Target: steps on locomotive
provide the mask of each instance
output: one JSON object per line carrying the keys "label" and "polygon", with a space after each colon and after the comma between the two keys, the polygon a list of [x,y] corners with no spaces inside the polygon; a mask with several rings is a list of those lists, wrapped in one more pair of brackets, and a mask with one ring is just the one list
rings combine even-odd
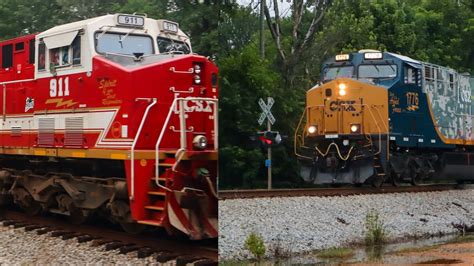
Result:
{"label": "steps on locomotive", "polygon": [[[164,213],[166,202],[166,191],[162,188],[156,185],[156,177],[152,176],[150,179],[151,184],[148,192],[149,204],[143,207],[147,213],[147,219],[143,220],[139,220],[138,223],[151,226],[155,226],[159,227],[163,226],[163,220],[165,216],[165,211]],[[161,185],[171,186],[173,182],[173,178],[168,178],[166,177],[168,169],[172,168],[175,162],[174,158],[167,158],[159,162],[160,171],[158,181]]]}

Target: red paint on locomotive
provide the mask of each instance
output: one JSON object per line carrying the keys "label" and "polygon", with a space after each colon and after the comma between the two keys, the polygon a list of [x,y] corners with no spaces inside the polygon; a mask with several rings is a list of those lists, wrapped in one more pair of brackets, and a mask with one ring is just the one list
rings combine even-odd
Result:
{"label": "red paint on locomotive", "polygon": [[[0,87],[3,91],[3,99],[0,103],[2,114],[2,124],[0,138],[0,155],[12,162],[21,155],[30,159],[43,158],[50,160],[84,160],[91,165],[100,165],[103,160],[123,167],[130,207],[130,216],[135,223],[165,227],[169,232],[180,230],[195,239],[217,236],[217,199],[215,189],[217,177],[217,98],[217,67],[204,57],[189,53],[161,52],[159,41],[169,37],[171,47],[181,44],[185,51],[190,48],[189,40],[175,23],[130,15],[108,15],[102,17],[60,26],[42,33],[29,35],[0,43],[1,48],[23,43],[23,52],[13,49],[11,60],[7,58],[9,48],[4,48],[0,59],[5,67],[0,68]],[[98,42],[105,34],[110,39],[116,32],[122,47],[127,38],[146,36],[153,40],[153,53],[146,54],[136,53],[122,54],[98,52]],[[144,25],[124,25],[124,17],[137,18],[136,22]],[[15,173],[4,170],[0,177],[9,180]],[[83,208],[84,204],[70,195],[77,208]],[[77,38],[79,43],[79,54],[73,46]],[[156,178],[156,161],[161,170]],[[157,152],[156,145],[162,133],[162,139]],[[115,179],[105,178],[103,182],[113,183]],[[41,197],[30,191],[30,196],[36,199]],[[104,206],[115,200],[112,196]],[[161,182],[159,187],[155,182],[155,178]],[[65,38],[71,41],[62,43]]]}

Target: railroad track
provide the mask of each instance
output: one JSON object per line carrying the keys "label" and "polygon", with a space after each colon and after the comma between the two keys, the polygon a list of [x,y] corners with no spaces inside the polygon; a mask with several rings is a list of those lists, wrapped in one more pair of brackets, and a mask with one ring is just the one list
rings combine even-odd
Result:
{"label": "railroad track", "polygon": [[6,209],[2,209],[0,215],[0,222],[5,226],[12,226],[16,228],[23,228],[27,231],[33,231],[38,234],[48,234],[52,237],[57,237],[65,240],[76,238],[78,242],[86,244],[90,242],[92,246],[105,246],[105,250],[119,250],[119,253],[124,254],[135,252],[138,258],[143,258],[151,256],[155,257],[157,262],[163,263],[172,261],[177,265],[184,265],[191,263],[194,265],[217,265],[218,257],[217,240],[192,241],[187,239],[178,239],[167,236],[165,232],[156,232],[137,235],[133,235],[101,226],[87,225],[74,225],[56,217],[38,216],[31,216],[14,210]]}
{"label": "railroad track", "polygon": [[253,198],[272,197],[290,197],[313,196],[325,197],[330,196],[347,196],[351,195],[374,194],[392,193],[417,192],[429,192],[459,189],[459,186],[455,184],[445,184],[441,185],[437,184],[435,185],[407,186],[396,187],[390,186],[378,188],[366,187],[350,187],[328,188],[314,188],[292,189],[276,189],[268,190],[264,189],[244,190],[221,190],[218,195],[220,200],[233,199]]}

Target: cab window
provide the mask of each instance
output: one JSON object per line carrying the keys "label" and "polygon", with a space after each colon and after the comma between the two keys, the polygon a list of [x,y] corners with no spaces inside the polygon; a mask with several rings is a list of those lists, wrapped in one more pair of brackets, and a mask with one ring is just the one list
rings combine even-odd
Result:
{"label": "cab window", "polygon": [[42,41],[40,41],[38,48],[38,70],[45,70],[46,64],[46,46],[44,42]]}
{"label": "cab window", "polygon": [[81,41],[80,36],[77,36],[74,40],[71,46],[72,52],[72,64],[75,65],[80,65],[81,63]]}
{"label": "cab window", "polygon": [[354,67],[352,66],[343,66],[339,67],[329,67],[324,70],[324,81],[332,80],[338,78],[344,77],[348,78],[352,78],[353,76]]}
{"label": "cab window", "polygon": [[407,84],[414,84],[419,85],[420,83],[420,75],[421,75],[420,71],[416,68],[412,67],[408,65],[405,65],[404,70],[405,75],[404,76],[404,83]]}
{"label": "cab window", "polygon": [[137,35],[124,33],[100,32],[95,33],[96,47],[97,52],[103,54],[107,53],[129,55],[140,54],[147,55],[154,54],[153,41],[151,37],[144,35]]}
{"label": "cab window", "polygon": [[372,65],[360,65],[358,69],[358,78],[385,78],[389,79],[394,78],[397,76],[397,66],[393,64],[378,65],[374,64]]}
{"label": "cab window", "polygon": [[2,68],[9,68],[13,66],[13,45],[11,44],[7,44],[9,45],[4,45],[2,48]]}
{"label": "cab window", "polygon": [[190,53],[190,49],[189,47],[186,43],[161,37],[158,37],[157,40],[158,48],[160,53],[171,53],[175,52],[176,53],[188,54]]}
{"label": "cab window", "polygon": [[[73,65],[78,65],[81,63],[80,40],[80,36],[76,36],[71,45],[61,47],[52,49],[49,50],[49,57],[50,65],[56,67],[67,67]],[[39,48],[41,55],[42,51],[41,44]],[[40,63],[38,69],[42,69]]]}

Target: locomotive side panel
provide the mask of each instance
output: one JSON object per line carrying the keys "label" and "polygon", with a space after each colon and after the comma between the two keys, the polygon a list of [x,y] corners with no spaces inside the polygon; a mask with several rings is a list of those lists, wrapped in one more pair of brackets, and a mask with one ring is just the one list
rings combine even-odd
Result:
{"label": "locomotive side panel", "polygon": [[434,125],[440,138],[447,144],[470,145],[474,145],[474,137],[472,133],[473,118],[471,96],[472,89],[470,84],[469,77],[455,72],[454,70],[434,65],[424,64],[424,82],[423,91],[427,94],[429,105],[429,109]]}
{"label": "locomotive side panel", "polygon": [[[195,239],[217,237],[217,195],[214,187],[217,182],[217,67],[204,57],[193,55],[189,40],[176,23],[164,20],[156,20],[137,15],[115,14],[58,26],[37,35],[28,36],[30,41],[36,40],[35,58],[18,50],[14,61],[30,60],[35,61],[33,78],[33,65],[12,67],[11,63],[0,71],[0,83],[3,87],[3,120],[0,138],[0,163],[3,168],[0,172],[0,198],[13,196],[13,202],[33,214],[43,211],[52,211],[66,215],[80,222],[93,212],[101,212],[113,222],[120,223],[125,230],[136,232],[146,225],[166,228],[169,233],[184,233]],[[20,80],[21,73],[29,73],[31,80]],[[195,202],[192,206],[185,205],[190,201]]]}

